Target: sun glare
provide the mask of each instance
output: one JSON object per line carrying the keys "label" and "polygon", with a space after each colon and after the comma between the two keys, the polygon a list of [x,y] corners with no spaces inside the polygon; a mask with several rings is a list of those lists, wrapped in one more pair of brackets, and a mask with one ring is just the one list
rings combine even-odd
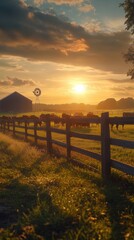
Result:
{"label": "sun glare", "polygon": [[86,90],[86,89],[85,85],[81,84],[78,84],[73,87],[73,91],[77,94],[84,94]]}

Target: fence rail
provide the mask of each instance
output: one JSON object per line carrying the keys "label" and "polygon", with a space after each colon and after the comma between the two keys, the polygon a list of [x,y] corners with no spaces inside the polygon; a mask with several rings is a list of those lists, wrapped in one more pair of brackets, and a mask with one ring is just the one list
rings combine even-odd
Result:
{"label": "fence rail", "polygon": [[[54,122],[54,119],[50,118],[50,115],[47,115],[45,119],[43,120],[44,126],[38,126],[39,120],[41,119],[37,118],[25,118],[25,119],[17,117],[16,118],[0,117],[0,130],[3,132],[9,131],[13,133],[13,135],[19,134],[24,135],[25,141],[29,137],[33,137],[36,145],[39,139],[40,140],[46,141],[47,151],[51,155],[53,144],[57,145],[66,149],[66,156],[68,160],[71,160],[71,153],[76,152],[90,157],[97,160],[101,163],[102,175],[104,179],[109,179],[111,172],[111,167],[119,170],[123,172],[134,176],[134,167],[123,163],[116,160],[111,159],[110,146],[112,145],[119,146],[131,149],[134,149],[134,141],[123,140],[119,139],[110,138],[110,124],[122,125],[127,124],[134,124],[134,117],[109,117],[109,113],[102,113],[101,117],[92,117],[94,118],[86,117],[68,117],[64,119],[65,129],[61,129],[51,126],[51,122]],[[71,145],[71,137],[78,138],[88,140],[92,140],[97,141],[101,143],[101,154],[100,154]],[[86,126],[90,125],[90,123],[101,124],[101,131],[100,135],[95,135],[80,133],[72,131],[71,126],[76,124]],[[66,142],[59,141],[52,138],[52,133],[58,133],[66,136]],[[43,131],[47,135],[43,137],[38,135],[38,131]],[[33,134],[29,133],[28,134],[28,130],[33,130]],[[32,123],[32,126],[28,125]],[[62,120],[61,118],[58,119]]]}

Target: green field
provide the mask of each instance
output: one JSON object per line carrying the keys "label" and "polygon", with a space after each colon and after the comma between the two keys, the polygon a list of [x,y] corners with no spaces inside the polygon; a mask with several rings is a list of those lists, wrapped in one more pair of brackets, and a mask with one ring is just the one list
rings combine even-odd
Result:
{"label": "green field", "polygon": [[82,169],[67,162],[64,158],[50,157],[46,152],[33,147],[27,143],[13,139],[7,135],[0,134],[0,164],[1,168],[0,183],[0,240],[20,240],[24,239],[29,240],[51,240],[57,239],[76,240],[95,240],[99,239],[106,240],[130,240],[134,239],[134,182],[132,177],[115,171],[112,175],[111,180],[106,184],[102,179],[100,172],[92,171],[88,169]]}
{"label": "green field", "polygon": [[[134,166],[134,149],[129,149],[122,147],[112,146],[111,144],[111,159],[112,159],[126,163],[131,165]],[[85,149],[96,153],[101,154],[101,143],[98,141],[84,140],[77,138],[72,137],[74,138],[71,138],[71,145]],[[114,127],[110,132],[110,137],[113,138],[133,141],[134,139],[134,125],[125,125],[123,130],[121,125],[118,130]],[[101,131],[101,125],[91,124],[91,127],[79,127],[75,128],[75,127],[71,128],[71,131],[74,132],[82,133],[92,135],[99,135],[100,137]],[[85,163],[100,169],[100,163],[99,163],[95,160],[88,157],[82,156],[73,152],[72,153],[72,158],[76,158]],[[57,140],[61,142],[66,142],[66,135],[56,133],[52,133],[52,139]],[[60,151],[65,157],[66,155],[66,150],[53,145],[54,153],[60,155]],[[39,136],[44,137],[46,136],[46,132],[42,130],[40,132],[38,129],[37,134]],[[39,141],[38,139],[38,144],[44,149],[46,144],[45,140]],[[65,129],[65,125],[63,128],[60,124],[55,126],[55,128],[62,129],[66,130]],[[29,129],[27,133],[32,134],[34,135],[34,130]],[[35,138],[28,137],[28,140],[33,142]],[[22,132],[24,132],[24,129],[21,129],[17,128],[15,129]],[[41,114],[39,113],[38,112],[37,116]],[[34,124],[30,124],[31,127]],[[51,127],[54,127],[53,123]],[[19,136],[18,133],[17,136]]]}

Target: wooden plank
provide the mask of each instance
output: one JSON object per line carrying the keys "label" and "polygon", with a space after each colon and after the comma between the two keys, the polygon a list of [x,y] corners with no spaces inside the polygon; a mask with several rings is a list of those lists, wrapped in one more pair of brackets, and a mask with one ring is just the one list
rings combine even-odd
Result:
{"label": "wooden plank", "polygon": [[51,127],[51,132],[53,132],[61,134],[66,134],[66,130],[62,129],[58,129]]}
{"label": "wooden plank", "polygon": [[52,143],[62,147],[65,147],[66,149],[67,145],[67,144],[56,140],[52,140]]}
{"label": "wooden plank", "polygon": [[46,126],[42,127],[37,127],[37,130],[40,131],[45,131],[46,130]]}
{"label": "wooden plank", "polygon": [[121,171],[130,175],[134,176],[134,167],[120,162],[115,160],[111,159],[111,165],[112,167]]}
{"label": "wooden plank", "polygon": [[37,135],[37,139],[40,140],[46,140],[47,138],[46,137],[38,136]]}
{"label": "wooden plank", "polygon": [[85,123],[96,123],[96,124],[100,123],[100,117],[90,117],[92,118],[88,117],[70,117],[70,122],[71,124],[76,123],[82,123],[80,124]]}
{"label": "wooden plank", "polygon": [[34,137],[34,134],[27,133],[27,136],[32,137]]}
{"label": "wooden plank", "polygon": [[101,136],[95,135],[86,134],[80,133],[72,132],[70,133],[71,137],[74,137],[83,139],[92,140],[101,141]]}
{"label": "wooden plank", "polygon": [[[25,129],[25,126],[20,126],[15,124],[15,126],[16,128]],[[11,126],[11,125],[10,124],[10,126]]]}
{"label": "wooden plank", "polygon": [[112,124],[134,124],[134,117],[110,117],[109,119],[109,123]]}
{"label": "wooden plank", "polygon": [[134,141],[131,141],[119,139],[110,138],[110,144],[118,146],[121,146],[127,148],[134,149]]}
{"label": "wooden plank", "polygon": [[34,130],[34,126],[28,126],[28,130]]}
{"label": "wooden plank", "polygon": [[21,132],[16,130],[15,133],[16,134],[26,135],[25,134],[25,132]]}
{"label": "wooden plank", "polygon": [[79,153],[90,157],[95,159],[101,161],[101,155],[98,154],[84,149],[79,148],[75,146],[72,146],[71,144],[71,150]]}

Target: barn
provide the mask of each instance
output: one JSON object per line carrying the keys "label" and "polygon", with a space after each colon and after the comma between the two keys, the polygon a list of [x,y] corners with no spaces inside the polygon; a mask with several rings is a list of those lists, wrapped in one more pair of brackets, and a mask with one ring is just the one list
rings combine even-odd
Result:
{"label": "barn", "polygon": [[13,93],[0,100],[0,112],[5,113],[14,113],[31,112],[32,110],[32,101],[26,97],[17,92],[13,92]]}

